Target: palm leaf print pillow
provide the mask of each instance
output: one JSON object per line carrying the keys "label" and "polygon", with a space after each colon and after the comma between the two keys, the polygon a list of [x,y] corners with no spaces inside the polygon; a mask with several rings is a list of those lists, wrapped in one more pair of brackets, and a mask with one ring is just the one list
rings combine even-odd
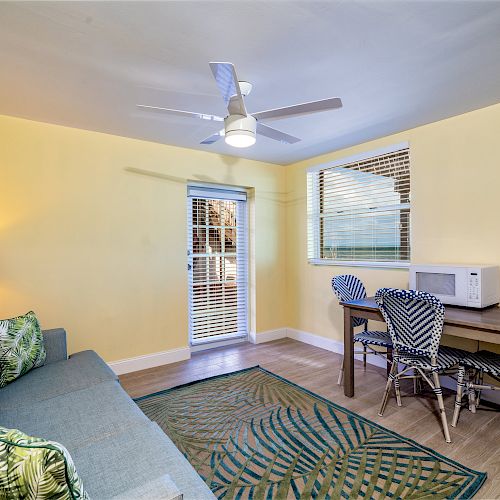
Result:
{"label": "palm leaf print pillow", "polygon": [[5,386],[30,370],[40,366],[44,363],[46,356],[42,333],[35,313],[31,311],[24,315],[5,320],[0,320],[0,388]]}
{"label": "palm leaf print pillow", "polygon": [[68,451],[61,444],[35,437],[31,437],[18,430],[0,427],[0,498],[39,500],[49,499],[68,500],[89,500],[88,496],[84,489]]}

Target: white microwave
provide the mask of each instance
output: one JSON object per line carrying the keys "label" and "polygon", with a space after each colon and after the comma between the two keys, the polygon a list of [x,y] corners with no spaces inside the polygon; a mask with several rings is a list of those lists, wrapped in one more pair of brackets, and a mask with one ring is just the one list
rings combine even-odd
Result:
{"label": "white microwave", "polygon": [[445,304],[477,308],[484,308],[500,302],[500,268],[496,266],[472,265],[410,265],[410,274],[409,281],[410,289],[426,291],[436,296]]}

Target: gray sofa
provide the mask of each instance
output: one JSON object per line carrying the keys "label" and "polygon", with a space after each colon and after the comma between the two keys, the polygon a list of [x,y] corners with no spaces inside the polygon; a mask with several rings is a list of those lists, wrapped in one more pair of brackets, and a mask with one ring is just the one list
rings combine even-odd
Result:
{"label": "gray sofa", "polygon": [[71,454],[78,472],[90,497],[95,500],[112,498],[125,500],[146,499],[175,499],[180,498],[198,500],[215,498],[209,489],[190,464],[160,428],[146,417],[121,387],[115,374],[94,351],[83,351],[67,357],[66,344],[66,332],[62,329],[43,331],[47,357],[44,366],[33,370],[0,390],[0,425],[9,428],[16,428],[30,435],[56,441],[64,445]]}

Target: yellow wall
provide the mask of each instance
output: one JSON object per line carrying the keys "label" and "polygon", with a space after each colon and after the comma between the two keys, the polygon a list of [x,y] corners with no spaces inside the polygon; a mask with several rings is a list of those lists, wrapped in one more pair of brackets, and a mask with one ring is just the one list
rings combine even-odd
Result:
{"label": "yellow wall", "polygon": [[[251,236],[255,266],[251,289],[255,300],[253,329],[259,332],[287,326],[337,340],[342,340],[342,312],[329,288],[332,274],[354,271],[366,284],[370,295],[380,286],[407,287],[408,271],[308,265],[306,254],[306,167],[404,141],[410,141],[412,169],[412,253],[414,262],[500,263],[500,232],[497,226],[497,199],[500,182],[500,104],[285,167],[8,117],[0,117],[0,319],[35,309],[44,328],[63,326],[68,329],[70,351],[92,348],[109,361],[187,346],[186,221],[186,179],[210,181],[254,188]],[[129,172],[127,167],[163,174],[163,178]]]}
{"label": "yellow wall", "polygon": [[471,263],[500,265],[500,232],[498,224],[498,209],[500,178],[500,104],[479,110],[298,163],[288,167],[286,171],[287,209],[287,318],[289,327],[338,340],[343,338],[342,312],[331,291],[330,280],[333,275],[347,272],[357,274],[366,284],[369,294],[373,294],[377,288],[385,286],[408,287],[408,271],[330,266],[314,266],[307,263],[306,230],[306,169],[310,166],[406,141],[410,141],[412,196],[412,261],[432,263]]}
{"label": "yellow wall", "polygon": [[[285,206],[281,192],[285,183],[284,167],[252,161],[8,117],[0,117],[0,319],[20,314],[32,309],[36,311],[44,328],[63,326],[68,330],[70,352],[92,348],[109,361],[187,346],[186,179],[210,181],[255,188],[254,218],[255,272],[253,287],[255,294],[256,330],[263,331],[286,326],[285,307],[284,236]],[[165,174],[163,179],[130,172],[127,167]]]}

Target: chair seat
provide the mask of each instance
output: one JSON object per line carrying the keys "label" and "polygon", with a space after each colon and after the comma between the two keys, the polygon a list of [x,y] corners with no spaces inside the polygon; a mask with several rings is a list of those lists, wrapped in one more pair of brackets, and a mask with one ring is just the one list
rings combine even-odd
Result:
{"label": "chair seat", "polygon": [[484,372],[495,377],[500,377],[500,355],[489,351],[484,350],[474,353],[465,353],[461,360],[463,365],[469,368],[473,368]]}
{"label": "chair seat", "polygon": [[[437,357],[437,367],[438,371],[442,371],[459,364],[466,354],[464,350],[444,346],[440,346]],[[431,363],[431,358],[427,356],[422,356],[406,353],[402,353],[400,352],[398,357],[400,363],[410,366],[413,366],[421,368],[425,370],[431,370],[433,367]]]}
{"label": "chair seat", "polygon": [[364,331],[353,336],[354,342],[359,342],[365,345],[374,345],[386,347],[391,349],[392,344],[389,332],[377,331]]}

